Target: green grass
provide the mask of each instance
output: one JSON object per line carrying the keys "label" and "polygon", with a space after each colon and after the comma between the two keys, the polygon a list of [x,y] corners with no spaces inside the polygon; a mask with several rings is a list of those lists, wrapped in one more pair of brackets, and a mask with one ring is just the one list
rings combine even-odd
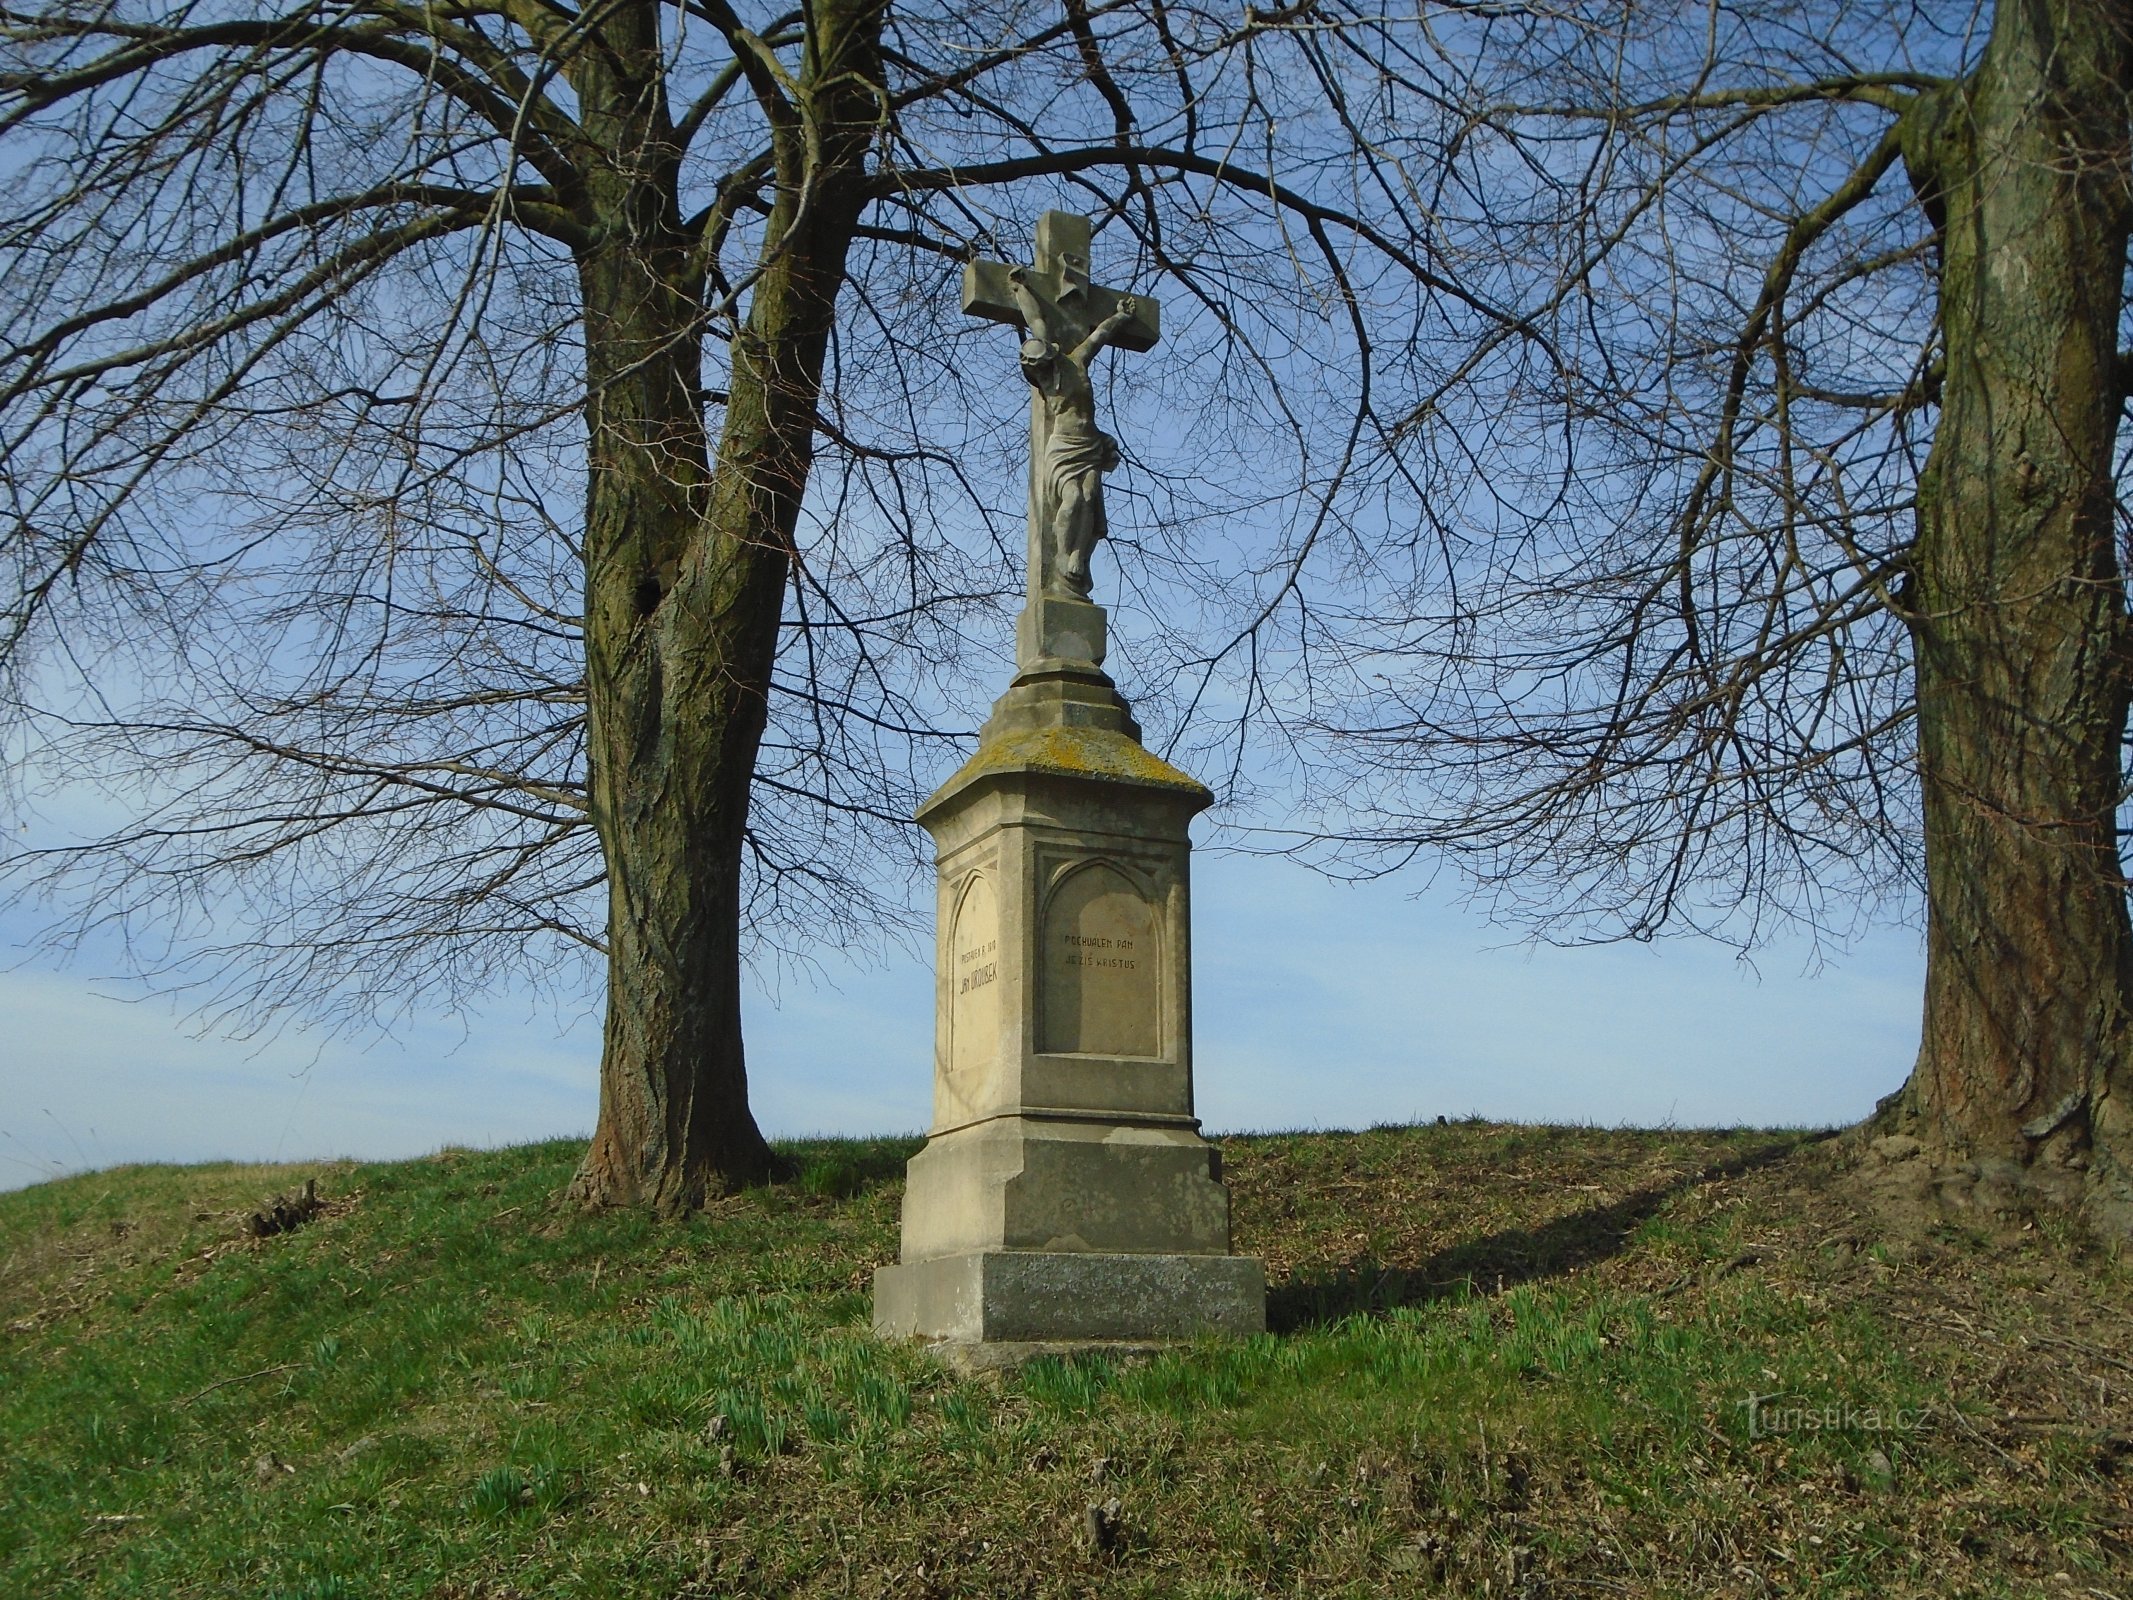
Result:
{"label": "green grass", "polygon": [[[1796,1137],[1460,1126],[1228,1141],[1240,1247],[1268,1259],[1276,1333],[1185,1347],[1140,1364],[1040,1361],[1005,1379],[967,1379],[867,1331],[872,1267],[892,1258],[906,1141],[796,1144],[799,1182],[734,1198],[683,1225],[551,1210],[579,1149],[562,1143],[372,1166],[120,1168],[0,1198],[0,1595],[333,1597],[854,1595],[2125,1594],[2132,1459],[2126,1270],[2070,1240],[1960,1234],[1889,1244],[1861,1231],[1822,1151]],[[290,1236],[243,1240],[236,1214],[314,1173],[329,1211]],[[1746,1396],[1805,1411],[1835,1405],[1852,1420],[1752,1438]],[[1084,1533],[1089,1505],[1119,1499],[1119,1538],[1098,1550]]]}

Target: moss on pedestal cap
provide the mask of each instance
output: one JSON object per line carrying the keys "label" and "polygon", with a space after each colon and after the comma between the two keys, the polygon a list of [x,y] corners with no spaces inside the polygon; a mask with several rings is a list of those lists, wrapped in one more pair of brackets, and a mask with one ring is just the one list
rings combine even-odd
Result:
{"label": "moss on pedestal cap", "polygon": [[920,820],[972,786],[990,778],[1034,774],[1168,791],[1192,802],[1194,811],[1212,803],[1213,794],[1202,784],[1150,752],[1125,732],[1100,727],[1056,725],[995,731],[985,736],[971,758],[921,806],[917,814]]}

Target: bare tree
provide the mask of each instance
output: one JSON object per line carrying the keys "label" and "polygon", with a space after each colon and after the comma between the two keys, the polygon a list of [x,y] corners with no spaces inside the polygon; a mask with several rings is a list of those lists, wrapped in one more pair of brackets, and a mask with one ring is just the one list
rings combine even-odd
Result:
{"label": "bare tree", "polygon": [[[1468,63],[1465,132],[1380,147],[1425,180],[1434,241],[1531,333],[1516,345],[1477,340],[1456,384],[1399,419],[1375,470],[1387,494],[1380,526],[1262,584],[1235,652],[1201,666],[1208,683],[1248,683],[1283,714],[1323,798],[1324,827],[1292,845],[1366,871],[1451,852],[1512,915],[1556,937],[1633,937],[1689,928],[1753,943],[1778,919],[1844,935],[1859,917],[1922,897],[1929,951],[1924,1038],[1913,1075],[1880,1124],[1919,1135],[1946,1162],[1986,1162],[2120,1232],[2133,1227],[2133,954],[2117,836],[2128,697],[2121,418],[2133,47],[2125,8],[2092,0],[2004,0],[1988,9],[1716,4],[1694,12],[1628,1],[1470,19],[1452,48]],[[1280,670],[1235,672],[1244,649]]]}
{"label": "bare tree", "polygon": [[6,596],[0,628],[17,744],[35,772],[104,783],[125,815],[112,829],[14,863],[74,917],[172,941],[142,962],[236,1009],[300,1002],[352,1021],[593,950],[607,974],[600,1124],[574,1189],[582,1200],[681,1209],[775,1164],[747,1109],[740,1018],[742,928],[779,940],[860,930],[883,908],[881,860],[912,859],[904,818],[947,737],[973,629],[1014,586],[1021,393],[1006,352],[959,325],[952,289],[961,259],[1015,248],[1048,203],[1096,212],[1105,275],[1163,287],[1174,313],[1168,360],[1110,382],[1129,415],[1161,418],[1123,484],[1140,515],[1114,539],[1135,595],[1221,595],[1196,535],[1247,512],[1310,541],[1369,512],[1367,458],[1423,396],[1458,381],[1460,340],[1482,328],[1525,341],[1441,253],[1413,168],[1417,138],[1457,141],[1463,57],[1432,38],[1434,7],[1406,22],[1299,8],[1219,14],[1154,0],[964,7],[835,0],[746,14],[729,0],[192,0],[33,0],[0,8],[0,142],[15,204],[0,241]]}

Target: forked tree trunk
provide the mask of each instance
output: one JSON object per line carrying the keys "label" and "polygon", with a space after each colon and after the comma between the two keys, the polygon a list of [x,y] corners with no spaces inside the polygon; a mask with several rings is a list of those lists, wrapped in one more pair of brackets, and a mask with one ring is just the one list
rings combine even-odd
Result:
{"label": "forked tree trunk", "polygon": [[1914,640],[1928,896],[1928,965],[1922,1050],[1892,1117],[1942,1158],[1969,1161],[2046,1197],[2084,1203],[2108,1232],[2133,1225],[2133,1083],[2127,1065],[2133,1018],[2133,945],[2115,828],[2128,700],[2128,622],[2114,530],[2113,450],[2121,398],[2116,339],[2128,245],[2126,12],[2108,0],[2000,0],[1988,47],[1974,76],[1913,114],[1904,149],[1914,183],[1942,229],[1941,304],[1945,366],[1938,430],[1921,484],[1910,608]]}
{"label": "forked tree trunk", "polygon": [[816,6],[795,117],[812,123],[812,138],[781,140],[778,189],[745,329],[732,350],[730,388],[714,459],[699,394],[704,327],[699,274],[679,209],[678,153],[662,90],[656,4],[625,2],[611,12],[602,45],[571,68],[585,127],[606,156],[588,188],[602,244],[580,259],[588,374],[589,464],[585,536],[589,797],[609,876],[608,989],[598,1126],[569,1192],[580,1203],[688,1211],[710,1194],[769,1178],[779,1165],[748,1108],[741,1021],[740,923],[750,782],[762,733],[796,522],[809,471],[822,369],[879,105],[879,0],[828,0]]}

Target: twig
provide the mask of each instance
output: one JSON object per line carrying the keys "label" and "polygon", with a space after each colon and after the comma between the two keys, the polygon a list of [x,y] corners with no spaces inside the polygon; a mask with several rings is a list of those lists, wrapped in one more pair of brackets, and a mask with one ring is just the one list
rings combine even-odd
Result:
{"label": "twig", "polygon": [[2076,1341],[2057,1336],[2040,1334],[2031,1334],[2026,1336],[2029,1342],[2055,1346],[2084,1355],[2128,1372],[2133,1372],[2133,1363],[2099,1348]]}
{"label": "twig", "polygon": [[1959,1397],[1955,1396],[1951,1388],[1950,1401],[1947,1410],[1962,1428],[2017,1470],[2026,1473],[2031,1470],[2030,1465],[2022,1461],[1984,1433],[1962,1413]]}
{"label": "twig", "polygon": [[208,1394],[225,1387],[249,1381],[266,1376],[295,1369],[298,1363],[283,1363],[253,1372],[223,1379],[209,1385],[196,1393],[177,1402],[181,1406],[188,1406]]}

